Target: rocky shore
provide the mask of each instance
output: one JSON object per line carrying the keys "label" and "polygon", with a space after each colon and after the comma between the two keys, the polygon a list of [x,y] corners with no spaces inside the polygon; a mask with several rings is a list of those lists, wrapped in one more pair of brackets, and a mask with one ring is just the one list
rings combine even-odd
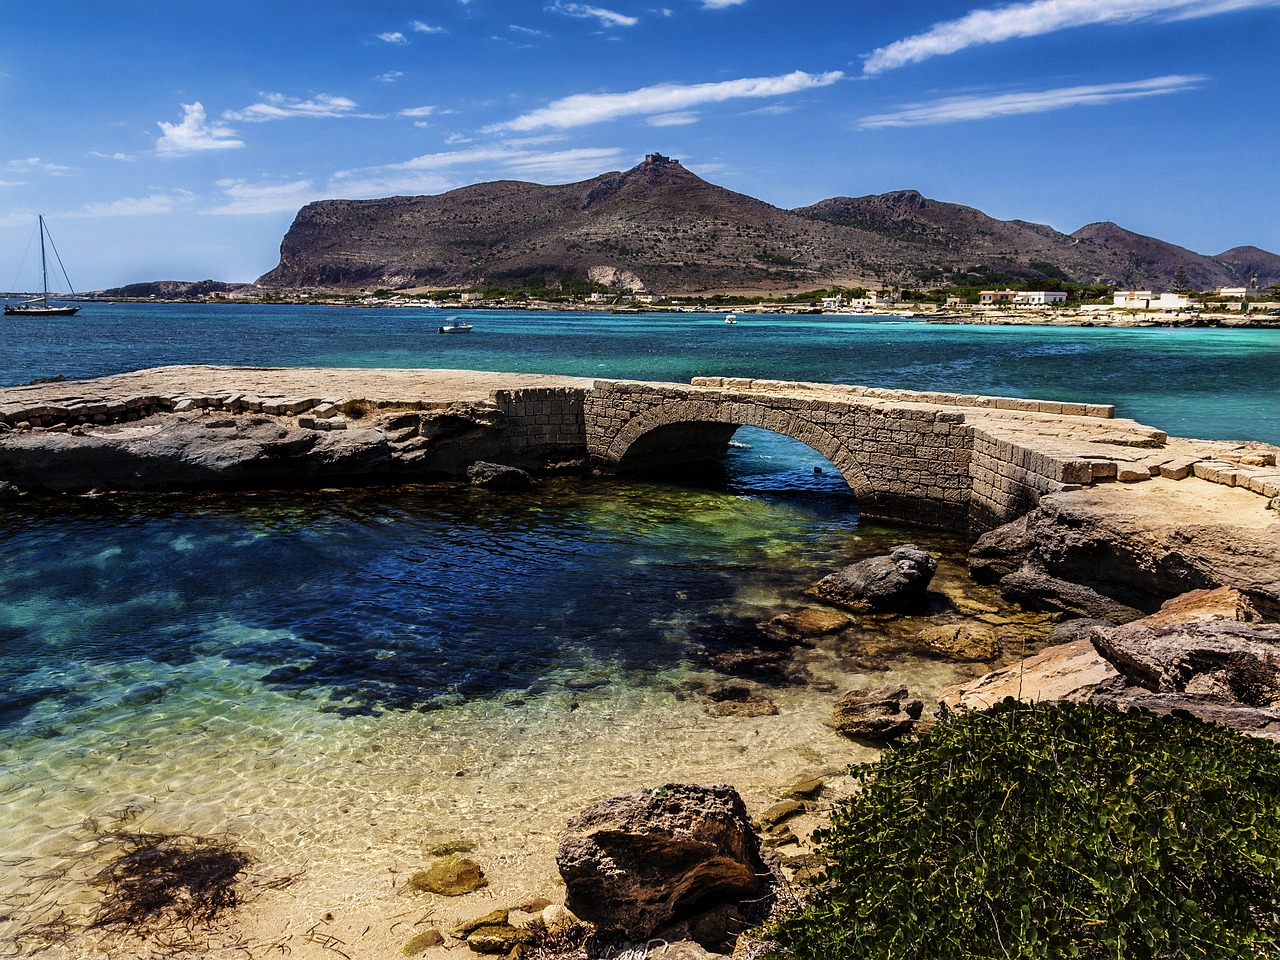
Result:
{"label": "rocky shore", "polygon": [[[1185,711],[1257,736],[1280,740],[1280,451],[1265,445],[1171,439],[1091,482],[1047,494],[1026,514],[976,538],[967,561],[973,581],[1025,612],[1020,619],[940,584],[937,559],[909,544],[852,565],[813,585],[808,606],[707,639],[708,662],[734,680],[700,692],[708,715],[743,724],[779,713],[767,686],[806,679],[804,657],[813,651],[881,671],[903,637],[942,660],[972,665],[971,678],[926,701],[899,684],[829,692],[836,699],[826,726],[853,741],[882,744],[953,713],[982,709],[1009,696],[1030,701],[1076,700],[1122,710]],[[446,476],[498,489],[527,482],[520,472],[584,467],[576,438],[558,419],[563,399],[591,380],[450,371],[339,371],[186,367],[140,372],[83,384],[46,383],[0,391],[0,492],[80,493],[92,490],[420,480]],[[634,956],[701,958],[730,950],[767,909],[775,890],[814,868],[809,836],[839,791],[837,773],[815,762],[815,774],[750,805],[730,786],[654,782],[594,804],[566,824],[556,860],[564,884],[492,883],[466,844],[433,846],[418,873],[394,878],[395,915],[380,901],[378,955],[444,957],[452,947],[497,954],[573,955],[591,928]],[[294,941],[302,957],[342,948],[322,916]],[[534,398],[538,413],[515,409],[517,389]],[[263,944],[279,914],[254,919]]]}

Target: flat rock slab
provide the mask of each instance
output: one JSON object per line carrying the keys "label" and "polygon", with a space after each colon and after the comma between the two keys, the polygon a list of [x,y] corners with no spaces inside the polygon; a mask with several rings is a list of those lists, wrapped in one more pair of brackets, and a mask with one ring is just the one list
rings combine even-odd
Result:
{"label": "flat rock slab", "polygon": [[434,403],[487,400],[494,390],[544,388],[592,388],[593,378],[433,369],[242,367],[206,365],[180,365],[147,369],[87,380],[59,382],[0,388],[0,405],[58,403],[73,399],[104,400],[134,396],[175,397],[240,394],[262,397],[337,397],[391,403],[408,401]]}

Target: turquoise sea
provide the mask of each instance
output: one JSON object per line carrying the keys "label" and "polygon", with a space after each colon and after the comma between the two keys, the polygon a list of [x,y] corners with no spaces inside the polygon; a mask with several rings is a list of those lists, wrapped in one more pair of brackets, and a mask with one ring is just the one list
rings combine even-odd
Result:
{"label": "turquoise sea", "polygon": [[[265,884],[257,909],[314,918],[329,910],[368,943],[362,956],[393,956],[403,908],[386,876],[422,868],[430,843],[462,837],[474,842],[496,889],[530,882],[550,896],[555,835],[570,815],[595,798],[677,778],[736,783],[752,805],[768,802],[786,782],[869,755],[821,725],[833,699],[844,689],[902,681],[924,696],[986,667],[931,660],[909,642],[919,623],[864,623],[835,642],[796,647],[744,666],[727,655],[745,646],[772,650],[757,624],[806,604],[803,588],[834,568],[912,538],[945,558],[938,582],[948,613],[997,610],[999,600],[964,581],[962,541],[860,523],[853,498],[814,451],[760,430],[740,430],[723,481],[704,488],[590,478],[545,481],[532,493],[501,497],[443,486],[224,495],[120,495],[18,502],[0,512],[0,943],[25,956],[64,930],[66,956],[120,955],[101,931],[89,931],[98,840],[116,828],[230,837],[254,854],[258,876],[291,876],[288,892]],[[279,306],[89,305],[72,321],[7,320],[0,350],[0,385],[59,375],[74,379],[169,363],[450,368],[683,381],[695,375],[751,376],[1114,403],[1119,413],[1178,435],[1280,441],[1280,331],[944,326],[845,317],[743,316],[731,327],[717,314],[621,316],[474,311],[472,335],[439,337],[440,311]],[[716,716],[707,694],[727,682],[746,684],[775,701],[777,716]],[[239,935],[270,956],[269,912],[248,915]]]}

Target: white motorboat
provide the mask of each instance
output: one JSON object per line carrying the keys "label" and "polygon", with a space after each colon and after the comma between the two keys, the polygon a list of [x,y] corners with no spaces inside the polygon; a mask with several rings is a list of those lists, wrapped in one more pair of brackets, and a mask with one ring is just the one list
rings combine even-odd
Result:
{"label": "white motorboat", "polygon": [[724,321],[727,324],[737,324],[737,319],[735,314],[730,313],[725,316]]}
{"label": "white motorboat", "polygon": [[472,325],[455,316],[447,319],[445,323],[438,328],[438,332],[442,334],[451,333],[468,333],[472,331],[473,327]]}

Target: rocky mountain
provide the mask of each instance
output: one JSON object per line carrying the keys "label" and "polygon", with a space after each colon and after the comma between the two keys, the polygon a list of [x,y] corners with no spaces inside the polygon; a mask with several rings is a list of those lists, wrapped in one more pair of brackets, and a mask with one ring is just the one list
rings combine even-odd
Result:
{"label": "rocky mountain", "polygon": [[383,288],[545,285],[592,281],[614,288],[671,294],[710,291],[809,289],[827,286],[938,286],[973,276],[1064,279],[1167,290],[1178,281],[1200,289],[1244,284],[1253,272],[1263,287],[1280,281],[1280,256],[1244,246],[1212,258],[1107,224],[1092,224],[1069,236],[1039,223],[997,220],[973,208],[928,199],[913,190],[858,198],[838,197],[789,211],[706,182],[675,161],[653,153],[639,166],[578,183],[552,186],[512,181],[481,183],[434,196],[320,201],[302,208],[282,242],[280,264],[257,282],[269,288]]}

